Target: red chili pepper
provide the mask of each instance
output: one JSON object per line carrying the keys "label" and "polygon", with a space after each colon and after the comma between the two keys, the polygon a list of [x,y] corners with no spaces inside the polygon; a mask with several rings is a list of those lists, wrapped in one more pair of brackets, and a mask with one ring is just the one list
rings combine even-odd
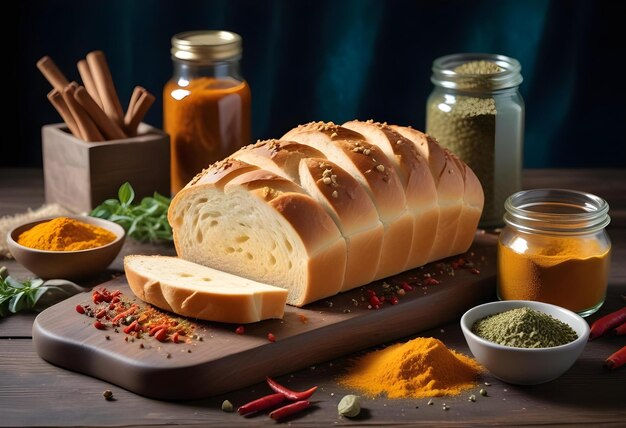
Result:
{"label": "red chili pepper", "polygon": [[137,329],[138,325],[138,322],[135,320],[129,325],[123,329],[124,333],[129,334]]}
{"label": "red chili pepper", "polygon": [[366,291],[369,297],[376,296],[376,294],[375,290],[370,289],[366,290]]}
{"label": "red chili pepper", "polygon": [[114,297],[111,301],[112,304],[115,304],[120,302],[120,301],[119,297]]}
{"label": "red chili pepper", "polygon": [[407,282],[403,282],[401,286],[404,291],[409,291],[413,290],[413,287]]}
{"label": "red chili pepper", "polygon": [[172,335],[172,341],[175,343],[179,343],[179,333],[177,332]]}
{"label": "red chili pepper", "polygon": [[615,369],[626,364],[626,345],[619,350],[607,358],[604,365],[610,369]]}
{"label": "red chili pepper", "polygon": [[620,325],[626,322],[626,307],[611,313],[597,320],[593,323],[591,327],[589,336],[589,340],[592,340],[596,338],[601,336],[611,329]]}
{"label": "red chili pepper", "polygon": [[96,318],[99,319],[105,316],[106,314],[106,309],[102,309],[96,314]]}
{"label": "red chili pepper", "polygon": [[76,311],[80,314],[85,314],[85,310],[83,306],[79,305],[77,305],[75,309],[76,309]]}
{"label": "red chili pepper", "polygon": [[238,408],[238,414],[244,415],[253,412],[264,410],[275,406],[283,402],[286,398],[284,394],[280,393],[276,393],[262,397],[258,399],[245,404]]}
{"label": "red chili pepper", "polygon": [[310,406],[310,402],[306,400],[301,400],[303,401],[298,401],[279,408],[273,411],[268,415],[275,420],[279,420],[289,416],[293,415],[302,411]]}
{"label": "red chili pepper", "polygon": [[243,335],[245,333],[245,329],[244,326],[240,325],[235,329],[235,333],[239,335]]}
{"label": "red chili pepper", "polygon": [[391,296],[390,301],[391,304],[394,305],[398,304],[399,302],[399,300],[397,296]]}
{"label": "red chili pepper", "polygon": [[272,333],[271,332],[267,334],[267,337],[270,342],[275,342],[276,340],[276,336]]}
{"label": "red chili pepper", "polygon": [[164,328],[155,333],[154,337],[159,341],[161,342],[165,342],[167,339],[167,330]]}
{"label": "red chili pepper", "polygon": [[612,332],[613,335],[626,335],[626,322],[613,329]]}
{"label": "red chili pepper", "polygon": [[480,270],[476,268],[472,268],[468,270],[471,272],[470,273],[478,275],[479,273],[480,275]]}
{"label": "red chili pepper", "polygon": [[93,325],[97,329],[102,330],[106,329],[106,325],[101,322],[98,320],[96,320]]}
{"label": "red chili pepper", "polygon": [[266,381],[270,388],[277,393],[282,393],[288,399],[292,401],[296,401],[305,400],[312,396],[318,387],[315,386],[305,391],[300,392],[294,391],[278,383],[274,380],[269,377],[266,377]]}

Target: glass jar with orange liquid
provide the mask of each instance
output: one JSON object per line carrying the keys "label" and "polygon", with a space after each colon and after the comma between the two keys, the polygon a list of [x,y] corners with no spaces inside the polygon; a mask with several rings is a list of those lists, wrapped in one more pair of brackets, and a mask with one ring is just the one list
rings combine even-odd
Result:
{"label": "glass jar with orange liquid", "polygon": [[250,118],[251,98],[249,86],[239,73],[239,61],[241,57],[241,37],[235,33],[224,31],[196,31],[177,34],[172,39],[172,58],[174,69],[173,78],[164,86],[164,130],[170,135],[171,155],[171,194],[177,193],[198,173],[209,165],[226,157],[241,147],[250,143]]}

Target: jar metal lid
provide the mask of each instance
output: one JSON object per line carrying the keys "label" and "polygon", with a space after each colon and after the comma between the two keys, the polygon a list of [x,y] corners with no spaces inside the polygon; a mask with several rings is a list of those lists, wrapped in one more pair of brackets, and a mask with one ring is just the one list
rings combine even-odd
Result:
{"label": "jar metal lid", "polygon": [[173,36],[171,40],[172,45],[171,52],[173,58],[180,60],[197,63],[209,63],[240,58],[242,49],[242,37],[235,33],[227,31],[213,31],[193,31],[180,33]]}
{"label": "jar metal lid", "polygon": [[505,208],[504,223],[522,232],[554,234],[559,235],[573,235],[593,233],[605,228],[610,222],[608,203],[604,199],[592,194],[578,191],[563,189],[533,189],[514,193],[505,202]]}
{"label": "jar metal lid", "polygon": [[[457,53],[437,58],[433,63],[431,80],[433,84],[441,87],[462,90],[470,92],[482,92],[486,90],[490,91],[511,88],[519,86],[523,80],[520,63],[515,59],[504,55],[480,53]],[[471,73],[454,71],[458,67],[468,63],[484,61],[496,64],[501,70],[496,72],[484,74],[480,73]]]}

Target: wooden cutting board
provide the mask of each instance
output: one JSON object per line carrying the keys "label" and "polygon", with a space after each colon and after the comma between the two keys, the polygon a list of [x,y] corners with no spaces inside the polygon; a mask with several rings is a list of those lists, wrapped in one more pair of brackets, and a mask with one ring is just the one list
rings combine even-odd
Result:
{"label": "wooden cutting board", "polygon": [[[245,335],[234,334],[236,325],[197,322],[196,333],[203,338],[187,344],[162,343],[149,336],[133,340],[122,332],[96,330],[93,326],[94,319],[77,313],[76,305],[90,303],[91,293],[79,294],[45,310],[37,316],[33,328],[33,339],[37,353],[44,359],[56,365],[102,379],[147,397],[169,400],[181,400],[202,398],[238,389],[261,381],[267,376],[279,376],[372,346],[408,336],[458,319],[468,308],[495,298],[496,253],[495,238],[489,235],[478,235],[470,251],[461,257],[472,262],[480,272],[468,268],[452,269],[451,264],[458,256],[386,279],[387,284],[405,281],[418,286],[400,297],[398,305],[385,304],[379,309],[368,309],[368,289],[383,295],[385,284],[381,281],[299,308],[288,306],[283,320],[269,320],[245,326]],[[126,296],[132,296],[125,277],[121,276],[102,285],[110,290],[120,289]],[[424,279],[430,274],[440,282],[435,285],[424,285]],[[271,343],[266,337],[271,331],[277,340]]]}

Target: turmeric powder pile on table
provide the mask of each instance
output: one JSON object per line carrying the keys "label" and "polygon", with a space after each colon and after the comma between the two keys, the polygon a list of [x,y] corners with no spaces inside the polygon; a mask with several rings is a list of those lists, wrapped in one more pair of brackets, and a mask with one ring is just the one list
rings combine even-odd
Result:
{"label": "turmeric powder pile on table", "polygon": [[434,338],[417,338],[405,343],[400,343],[368,354],[356,362],[351,371],[339,379],[339,383],[346,387],[358,389],[369,396],[385,395],[390,398],[418,398],[457,395],[462,391],[476,386],[476,377],[482,370],[481,366],[473,359],[449,349],[440,341]]}
{"label": "turmeric powder pile on table", "polygon": [[99,247],[108,244],[116,239],[116,235],[106,229],[73,219],[66,217],[59,217],[37,225],[19,235],[17,242],[21,245],[35,249],[51,251],[75,251],[89,249]]}

